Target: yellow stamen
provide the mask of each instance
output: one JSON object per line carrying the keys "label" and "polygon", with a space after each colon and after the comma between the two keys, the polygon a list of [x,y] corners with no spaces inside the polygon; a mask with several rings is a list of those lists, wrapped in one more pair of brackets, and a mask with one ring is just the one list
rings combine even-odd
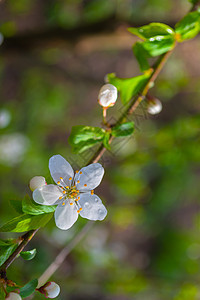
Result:
{"label": "yellow stamen", "polygon": [[79,190],[75,191],[78,193],[79,193]]}
{"label": "yellow stamen", "polygon": [[80,213],[80,210],[77,210],[77,213]]}
{"label": "yellow stamen", "polygon": [[57,183],[59,186],[61,182],[59,181]]}
{"label": "yellow stamen", "polygon": [[59,199],[60,200],[64,197],[60,196]]}
{"label": "yellow stamen", "polygon": [[72,180],[72,177],[70,177],[69,180]]}
{"label": "yellow stamen", "polygon": [[73,205],[73,203],[70,203],[70,205]]}
{"label": "yellow stamen", "polygon": [[60,180],[63,180],[62,176],[61,178],[60,176]]}
{"label": "yellow stamen", "polygon": [[65,202],[63,202],[62,204],[64,207],[65,203]]}
{"label": "yellow stamen", "polygon": [[78,180],[77,183],[80,183],[80,180]]}
{"label": "yellow stamen", "polygon": [[85,188],[87,185],[88,184],[84,184]]}
{"label": "yellow stamen", "polygon": [[91,190],[91,195],[95,194],[94,193],[94,190]]}
{"label": "yellow stamen", "polygon": [[80,171],[76,170],[76,174],[77,173]]}
{"label": "yellow stamen", "polygon": [[78,200],[80,200],[80,196],[79,195]]}
{"label": "yellow stamen", "polygon": [[64,189],[63,194],[66,194],[66,191]]}
{"label": "yellow stamen", "polygon": [[69,186],[64,187],[68,189],[69,189]]}
{"label": "yellow stamen", "polygon": [[82,208],[80,208],[79,211],[82,211]]}
{"label": "yellow stamen", "polygon": [[79,173],[82,174],[82,172]]}

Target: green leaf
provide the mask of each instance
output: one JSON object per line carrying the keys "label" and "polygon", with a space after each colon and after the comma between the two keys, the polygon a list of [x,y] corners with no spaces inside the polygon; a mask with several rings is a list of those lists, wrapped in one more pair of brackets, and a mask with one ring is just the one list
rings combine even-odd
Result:
{"label": "green leaf", "polygon": [[33,280],[26,284],[24,287],[20,288],[20,296],[23,298],[27,297],[33,293],[37,287],[38,283],[38,280],[37,279],[33,279]]}
{"label": "green leaf", "polygon": [[110,83],[117,87],[118,91],[120,92],[121,98],[122,103],[125,104],[129,102],[131,98],[138,94],[142,89],[144,87],[148,80],[150,75],[145,74],[138,76],[130,78],[119,78],[113,73],[107,74],[109,83]]}
{"label": "green leaf", "polygon": [[110,132],[105,132],[104,138],[103,139],[103,143],[104,147],[108,150],[111,150],[111,147],[109,143],[110,136]]}
{"label": "green leaf", "polygon": [[46,214],[35,216],[27,214],[22,215],[13,219],[7,223],[5,224],[0,228],[0,232],[23,232],[39,228],[45,226],[48,221],[50,220],[53,215],[53,213],[49,213],[47,214]]}
{"label": "green leaf", "polygon": [[72,129],[69,139],[69,142],[72,147],[74,152],[77,153],[81,153],[87,149],[98,143],[102,141],[104,137],[105,131],[104,129],[97,127],[85,126],[79,125],[77,126],[73,126]]}
{"label": "green leaf", "polygon": [[147,52],[143,46],[143,42],[137,42],[133,45],[133,49],[134,55],[135,55],[140,67],[140,69],[142,72],[147,70],[151,67],[150,66],[148,62],[148,59],[150,56],[148,52]]}
{"label": "green leaf", "polygon": [[10,204],[14,209],[17,213],[22,214],[23,213],[22,208],[22,201],[18,200],[10,200],[9,202]]}
{"label": "green leaf", "polygon": [[158,36],[167,36],[172,35],[174,34],[174,30],[169,26],[165,24],[161,23],[150,23],[150,24],[137,28],[133,27],[127,29],[130,30],[128,31],[144,40],[150,39],[150,38]]}
{"label": "green leaf", "polygon": [[20,255],[23,259],[28,260],[30,260],[34,258],[36,254],[37,250],[36,252],[36,249],[32,249],[34,250],[25,251],[21,252]]}
{"label": "green leaf", "polygon": [[132,134],[134,130],[134,123],[132,122],[125,122],[127,123],[120,124],[116,126],[112,129],[112,135],[116,137],[121,137],[128,136]]}
{"label": "green leaf", "polygon": [[147,51],[150,56],[157,56],[167,52],[168,51],[174,48],[175,44],[175,37],[171,35],[167,36],[158,36],[151,38],[143,43],[143,48]]}
{"label": "green leaf", "polygon": [[180,41],[182,41],[193,38],[199,33],[200,29],[200,12],[196,11],[195,12],[191,12],[185,16],[182,20],[175,25],[175,32],[178,34],[180,34]]}
{"label": "green leaf", "polygon": [[14,239],[8,239],[6,240],[0,239],[0,249],[1,247],[1,246],[6,247],[11,245],[16,244],[16,240]]}
{"label": "green leaf", "polygon": [[13,244],[9,246],[0,246],[0,266],[7,260],[10,255],[14,252],[18,245],[19,244]]}
{"label": "green leaf", "polygon": [[23,200],[22,203],[22,209],[24,213],[32,215],[38,215],[46,213],[50,213],[55,211],[56,207],[55,205],[53,206],[42,205],[38,204],[31,199],[28,195],[26,195]]}

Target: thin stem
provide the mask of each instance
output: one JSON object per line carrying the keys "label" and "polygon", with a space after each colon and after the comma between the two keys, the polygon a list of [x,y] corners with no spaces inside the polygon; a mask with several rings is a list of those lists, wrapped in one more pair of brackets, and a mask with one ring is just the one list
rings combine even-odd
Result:
{"label": "thin stem", "polygon": [[110,124],[107,122],[106,118],[107,112],[107,108],[103,107],[103,124],[108,128],[110,128]]}
{"label": "thin stem", "polygon": [[0,270],[0,277],[5,278],[6,271],[7,269],[12,263],[24,248],[30,241],[39,229],[38,227],[38,229],[29,231],[21,237],[22,242],[19,245],[9,258],[7,259],[1,267]]}
{"label": "thin stem", "polygon": [[85,236],[92,227],[94,224],[94,222],[88,221],[88,222],[82,229],[68,245],[62,249],[55,259],[49,266],[45,271],[40,277],[38,280],[38,287],[40,287],[46,283],[51,276],[55,273],[57,269],[61,266],[68,255],[74,248]]}
{"label": "thin stem", "polygon": [[176,45],[176,43],[173,49],[173,50],[167,52],[163,55],[158,60],[153,68],[153,71],[149,79],[142,92],[138,97],[130,106],[127,111],[127,115],[129,115],[133,113],[136,109],[142,100],[144,99],[150,88],[152,83],[154,83],[154,82],[158,76],[166,62],[169,57],[172,53]]}
{"label": "thin stem", "polygon": [[103,123],[106,124],[107,124],[106,119],[107,108],[104,108],[103,106]]}

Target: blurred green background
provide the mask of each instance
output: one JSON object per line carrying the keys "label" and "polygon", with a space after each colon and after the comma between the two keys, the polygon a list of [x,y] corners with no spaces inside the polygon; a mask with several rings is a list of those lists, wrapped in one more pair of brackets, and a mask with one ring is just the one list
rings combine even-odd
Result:
{"label": "blurred green background", "polygon": [[[143,299],[154,300],[191,300],[200,299],[200,204],[199,200],[200,162],[200,37],[177,46],[150,93],[163,101],[163,111],[157,116],[149,116],[143,104],[130,119],[136,122],[135,136],[112,143],[112,153],[107,153],[101,162],[106,170],[103,182],[96,191],[108,209],[108,215],[105,221],[96,223],[87,236],[68,257],[63,265],[51,278],[61,286],[61,293],[57,299],[84,300],[139,300]],[[155,21],[173,26],[190,8],[190,3],[185,0],[134,0],[69,0],[52,1],[9,0],[0,2],[0,31],[5,38],[0,48],[0,104],[0,225],[18,215],[9,204],[10,199],[21,200],[27,192],[31,195],[28,186],[29,180],[36,175],[44,175],[49,183],[51,181],[48,167],[48,159],[55,154],[62,154],[75,168],[87,163],[92,154],[92,150],[81,156],[72,154],[67,140],[72,126],[77,125],[101,126],[101,109],[97,103],[97,95],[107,73],[114,72],[120,77],[129,77],[139,75],[140,71],[131,49],[132,45],[137,39],[127,32],[128,26],[139,26]],[[8,277],[22,285],[31,279],[39,277],[59,252],[79,231],[87,221],[79,217],[78,221],[69,231],[62,231],[55,227],[54,220],[41,230],[26,249],[37,248],[37,255],[32,261],[26,262],[21,258],[17,259],[8,270]],[[116,106],[108,111],[109,118],[113,119],[120,115],[121,105],[119,100]],[[1,234],[1,237],[11,237],[15,234]],[[37,293],[33,299],[44,299]]]}

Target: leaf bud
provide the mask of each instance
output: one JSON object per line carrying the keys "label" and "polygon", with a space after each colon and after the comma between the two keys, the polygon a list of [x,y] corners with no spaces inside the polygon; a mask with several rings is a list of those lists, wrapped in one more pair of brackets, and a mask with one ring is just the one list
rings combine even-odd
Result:
{"label": "leaf bud", "polygon": [[32,192],[33,191],[36,189],[41,187],[46,184],[46,181],[44,177],[40,176],[36,176],[32,178],[29,183],[29,186]]}
{"label": "leaf bud", "polygon": [[12,292],[10,293],[9,293],[5,299],[8,300],[22,300],[21,296],[19,294]]}
{"label": "leaf bud", "polygon": [[156,98],[150,98],[149,100],[148,98],[147,106],[147,110],[149,114],[154,115],[160,113],[162,110],[162,104],[160,100]]}
{"label": "leaf bud", "polygon": [[59,285],[54,282],[47,282],[47,283],[38,289],[37,290],[41,293],[47,298],[55,298],[59,295],[60,291],[60,289]]}
{"label": "leaf bud", "polygon": [[117,99],[117,89],[114,85],[110,84],[106,84],[102,86],[99,92],[98,99],[99,104],[105,108],[106,108],[110,107],[114,105]]}

